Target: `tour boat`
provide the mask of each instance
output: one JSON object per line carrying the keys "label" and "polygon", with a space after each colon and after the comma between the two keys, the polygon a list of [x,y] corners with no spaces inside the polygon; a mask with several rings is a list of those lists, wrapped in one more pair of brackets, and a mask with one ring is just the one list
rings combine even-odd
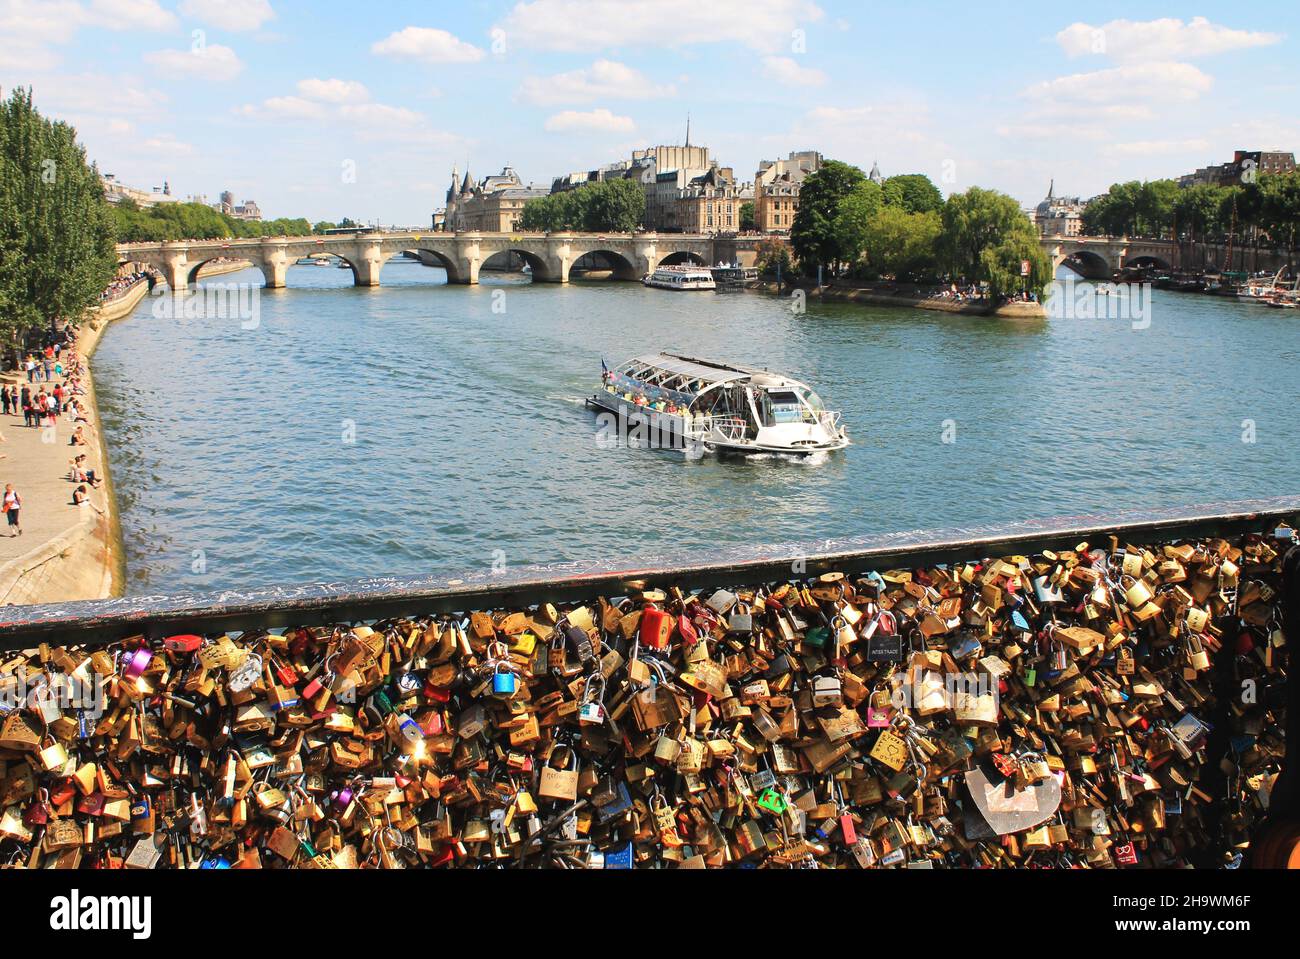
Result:
{"label": "tour boat", "polygon": [[715,290],[716,284],[712,273],[708,268],[687,266],[669,266],[658,268],[651,273],[644,276],[642,280],[643,284],[649,287],[674,290]]}
{"label": "tour boat", "polygon": [[638,357],[604,373],[602,387],[588,403],[619,416],[619,425],[647,434],[653,444],[681,450],[690,447],[722,452],[805,454],[842,449],[851,443],[837,413],[826,410],[814,390],[800,381],[766,370],[662,352]]}

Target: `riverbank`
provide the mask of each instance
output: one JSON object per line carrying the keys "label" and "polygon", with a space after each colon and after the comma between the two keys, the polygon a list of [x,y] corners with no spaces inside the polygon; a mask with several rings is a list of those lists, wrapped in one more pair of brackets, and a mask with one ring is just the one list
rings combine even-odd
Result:
{"label": "riverbank", "polygon": [[1004,319],[1045,319],[1047,315],[1043,304],[1032,302],[1009,302],[995,308],[984,302],[956,301],[925,296],[906,290],[891,291],[877,287],[818,286],[812,282],[779,283],[769,280],[760,280],[747,285],[747,289],[774,295],[788,295],[792,289],[801,289],[809,298],[835,302],[855,303],[866,305],[922,309],[955,314],[994,317]]}
{"label": "riverbank", "polygon": [[[140,282],[125,294],[89,311],[81,323],[76,348],[82,362],[81,382],[86,392],[82,398],[93,422],[83,430],[88,446],[74,447],[68,444],[76,425],[62,416],[52,432],[23,426],[20,414],[4,423],[0,474],[22,495],[22,537],[0,538],[0,605],[53,603],[118,596],[124,592],[126,571],[120,521],[107,448],[100,426],[91,359],[106,329],[114,321],[131,315],[149,292],[148,282]],[[75,484],[69,480],[69,459],[84,451],[90,464],[105,481],[80,508],[71,504]],[[247,260],[210,264],[200,272],[204,278],[246,269]],[[27,380],[17,370],[0,379],[21,389]]]}

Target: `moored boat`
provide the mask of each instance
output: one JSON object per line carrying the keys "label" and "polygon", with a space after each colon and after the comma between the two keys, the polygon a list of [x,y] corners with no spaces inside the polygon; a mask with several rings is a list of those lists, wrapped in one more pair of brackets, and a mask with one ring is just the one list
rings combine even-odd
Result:
{"label": "moored boat", "polygon": [[713,290],[717,287],[713,274],[707,267],[681,266],[668,266],[658,268],[643,277],[642,281],[645,286],[663,289],[686,291]]}
{"label": "moored boat", "polygon": [[838,413],[826,410],[819,396],[805,383],[771,371],[662,352],[638,357],[604,373],[602,387],[587,401],[591,405],[619,415],[632,427],[648,427],[661,444],[681,450],[693,446],[724,452],[805,454],[841,449],[851,443]]}

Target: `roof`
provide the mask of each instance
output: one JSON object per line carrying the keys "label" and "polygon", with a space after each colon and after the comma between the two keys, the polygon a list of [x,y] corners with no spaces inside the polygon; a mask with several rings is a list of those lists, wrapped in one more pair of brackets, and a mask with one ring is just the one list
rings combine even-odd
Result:
{"label": "roof", "polygon": [[642,364],[703,381],[711,385],[721,384],[746,379],[755,375],[767,374],[767,371],[749,367],[717,363],[696,358],[661,352],[637,357],[628,362]]}

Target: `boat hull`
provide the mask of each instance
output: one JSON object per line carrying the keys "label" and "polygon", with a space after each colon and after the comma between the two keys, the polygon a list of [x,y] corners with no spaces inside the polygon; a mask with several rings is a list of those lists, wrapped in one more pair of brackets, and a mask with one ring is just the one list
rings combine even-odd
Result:
{"label": "boat hull", "polygon": [[636,405],[615,394],[597,392],[586,401],[589,406],[620,416],[625,422],[630,436],[634,431],[644,436],[653,448],[681,450],[699,446],[711,451],[743,455],[762,454],[777,454],[803,456],[843,449],[851,444],[847,438],[827,443],[792,446],[767,444],[752,440],[730,440],[714,436],[706,439],[693,436],[684,417]]}

